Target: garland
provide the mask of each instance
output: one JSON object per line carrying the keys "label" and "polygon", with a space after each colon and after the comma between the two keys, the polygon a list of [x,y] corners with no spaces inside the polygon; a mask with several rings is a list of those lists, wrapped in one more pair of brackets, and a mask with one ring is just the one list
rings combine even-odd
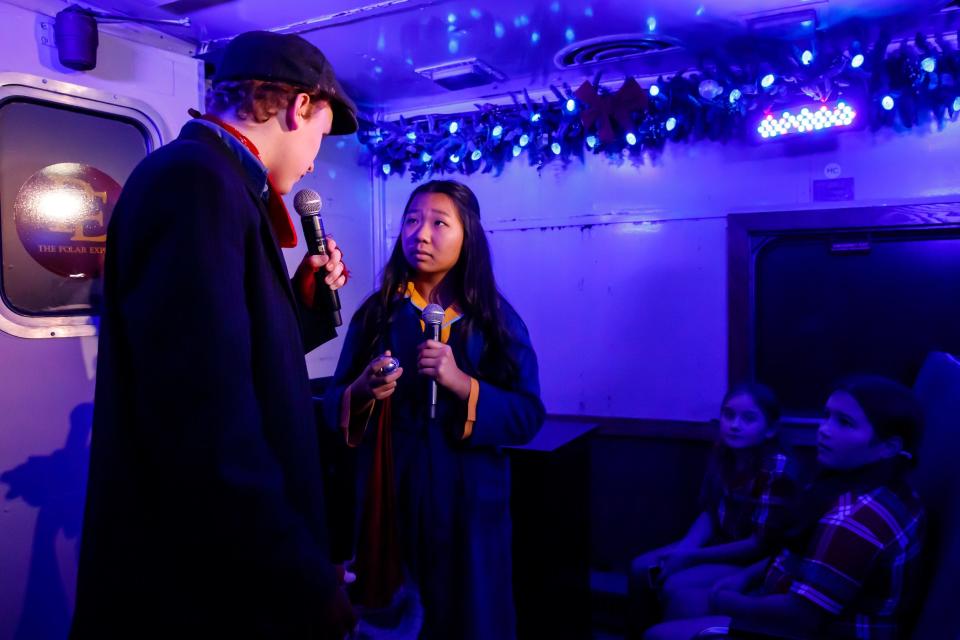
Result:
{"label": "garland", "polygon": [[[696,70],[658,79],[645,87],[630,76],[615,90],[607,89],[598,76],[574,89],[567,85],[550,87],[552,95],[535,102],[526,91],[507,105],[478,104],[473,112],[375,122],[363,121],[359,135],[364,148],[362,161],[378,168],[384,177],[409,174],[413,182],[434,174],[502,173],[506,162],[517,160],[539,168],[552,162],[567,165],[588,155],[604,155],[613,162],[643,163],[645,155],[656,157],[668,142],[723,141],[760,142],[776,138],[778,133],[809,133],[816,137],[835,124],[867,126],[874,130],[884,127],[906,130],[935,120],[940,128],[960,114],[960,56],[956,44],[941,37],[929,39],[919,34],[892,47],[890,37],[881,37],[868,48],[855,38],[838,45],[823,42],[802,47],[780,43],[752,44],[746,62],[736,63],[707,58]],[[826,126],[800,126],[788,109],[807,112],[824,111]],[[823,108],[840,99],[839,108]]]}

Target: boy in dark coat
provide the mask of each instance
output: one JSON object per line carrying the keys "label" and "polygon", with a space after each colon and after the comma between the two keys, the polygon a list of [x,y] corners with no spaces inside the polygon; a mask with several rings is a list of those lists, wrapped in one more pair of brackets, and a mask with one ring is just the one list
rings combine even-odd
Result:
{"label": "boy in dark coat", "polygon": [[231,637],[293,638],[342,637],[355,624],[352,609],[330,564],[315,423],[304,353],[337,335],[330,321],[311,311],[317,271],[334,290],[346,282],[340,253],[331,239],[329,257],[306,257],[291,283],[280,247],[296,246],[296,233],[281,199],[312,166],[324,136],[356,132],[355,110],[321,51],[298,36],[253,32],[239,35],[228,46],[216,76],[208,114],[186,123],[177,140],[149,155],[130,176],[109,224],[90,473],[72,638]]}

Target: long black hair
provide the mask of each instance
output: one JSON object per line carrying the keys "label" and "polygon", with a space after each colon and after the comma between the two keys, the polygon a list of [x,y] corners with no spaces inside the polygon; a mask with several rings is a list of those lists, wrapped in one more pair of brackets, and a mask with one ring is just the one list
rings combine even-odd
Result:
{"label": "long black hair", "polygon": [[[516,381],[519,373],[517,364],[507,351],[512,337],[504,322],[504,312],[509,306],[500,294],[496,285],[488,241],[480,221],[480,207],[477,197],[465,184],[452,180],[433,180],[418,186],[410,195],[403,211],[405,217],[413,201],[418,195],[432,193],[447,195],[453,202],[464,231],[463,243],[458,260],[437,289],[441,289],[456,303],[463,315],[465,333],[479,332],[483,336],[484,348],[478,372],[490,379],[509,386]],[[352,367],[358,371],[381,352],[391,322],[392,308],[415,274],[403,253],[401,232],[382,274],[380,287],[364,302],[359,311],[361,332],[357,359]]]}

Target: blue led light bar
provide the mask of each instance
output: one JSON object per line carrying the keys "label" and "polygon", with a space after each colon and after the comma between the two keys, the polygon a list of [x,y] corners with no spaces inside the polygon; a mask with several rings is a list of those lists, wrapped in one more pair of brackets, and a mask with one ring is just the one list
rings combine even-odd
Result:
{"label": "blue led light bar", "polygon": [[836,104],[832,109],[826,105],[822,105],[818,110],[804,107],[798,111],[785,111],[778,117],[772,113],[768,115],[758,124],[757,133],[764,139],[770,139],[799,134],[805,134],[832,128],[847,127],[853,123],[857,115],[856,111],[849,105],[841,101]]}

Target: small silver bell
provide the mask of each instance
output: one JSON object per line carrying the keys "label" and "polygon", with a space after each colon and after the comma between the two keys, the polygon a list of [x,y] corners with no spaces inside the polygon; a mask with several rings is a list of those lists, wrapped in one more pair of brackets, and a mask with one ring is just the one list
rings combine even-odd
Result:
{"label": "small silver bell", "polygon": [[378,369],[378,374],[384,376],[388,375],[396,370],[401,365],[398,359],[394,357],[388,357],[388,362],[384,365]]}

